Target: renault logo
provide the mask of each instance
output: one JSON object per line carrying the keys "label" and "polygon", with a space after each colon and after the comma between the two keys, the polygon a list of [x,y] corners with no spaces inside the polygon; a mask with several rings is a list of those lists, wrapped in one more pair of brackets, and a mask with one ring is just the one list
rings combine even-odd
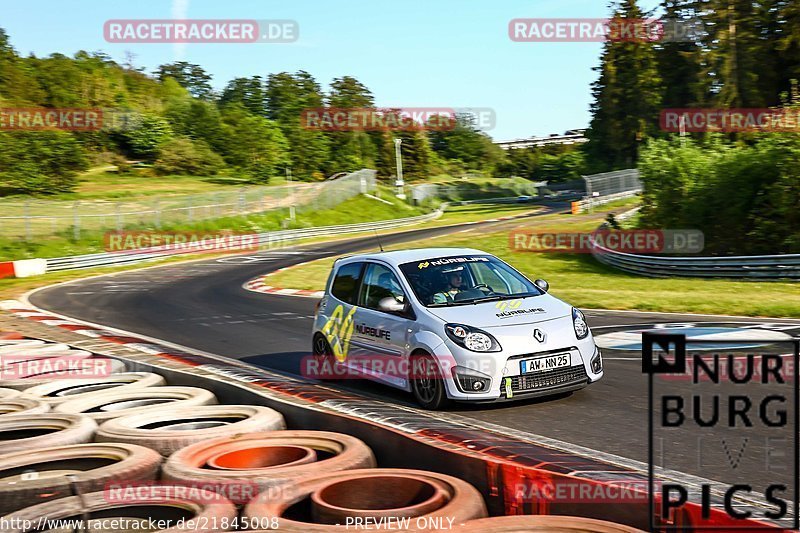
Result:
{"label": "renault logo", "polygon": [[533,334],[534,337],[538,342],[543,343],[545,340],[545,336],[544,332],[539,329],[534,329]]}

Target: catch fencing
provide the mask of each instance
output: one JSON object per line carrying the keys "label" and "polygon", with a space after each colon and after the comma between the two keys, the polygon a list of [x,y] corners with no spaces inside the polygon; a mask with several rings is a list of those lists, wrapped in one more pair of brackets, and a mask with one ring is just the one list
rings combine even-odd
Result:
{"label": "catch fencing", "polygon": [[635,196],[643,190],[638,169],[627,169],[591,175],[583,177],[586,188],[586,196],[580,201],[576,203],[580,211],[590,210],[594,207],[618,200]]}
{"label": "catch fencing", "polygon": [[329,181],[281,186],[249,186],[233,190],[187,195],[155,195],[123,200],[86,200],[73,202],[48,200],[0,201],[0,238],[20,238],[28,241],[58,235],[78,240],[87,232],[122,231],[130,229],[157,228],[179,224],[191,224],[201,221],[263,213],[294,206],[298,211],[328,209],[358,194],[374,191],[377,187],[375,170],[363,169]]}
{"label": "catch fencing", "polygon": [[[356,233],[371,232],[417,224],[438,218],[443,213],[439,211],[419,216],[373,222],[284,230],[254,234],[260,249],[267,250],[279,248],[301,239]],[[204,250],[199,246],[184,246],[177,248],[169,246],[161,246],[142,249],[46,259],[46,272],[80,269],[107,266],[118,266],[156,260],[167,256],[202,252]]]}

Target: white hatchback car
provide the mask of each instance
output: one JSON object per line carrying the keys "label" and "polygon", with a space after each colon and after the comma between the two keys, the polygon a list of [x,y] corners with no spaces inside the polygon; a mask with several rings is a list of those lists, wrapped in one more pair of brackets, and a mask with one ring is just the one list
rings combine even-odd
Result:
{"label": "white hatchback car", "polygon": [[372,379],[413,393],[419,404],[428,409],[440,409],[451,400],[484,402],[550,395],[580,389],[604,376],[602,359],[582,312],[547,293],[548,285],[543,279],[532,282],[504,261],[477,249],[429,248],[356,255],[336,260],[316,312],[313,331],[314,368],[322,378],[353,376]]}

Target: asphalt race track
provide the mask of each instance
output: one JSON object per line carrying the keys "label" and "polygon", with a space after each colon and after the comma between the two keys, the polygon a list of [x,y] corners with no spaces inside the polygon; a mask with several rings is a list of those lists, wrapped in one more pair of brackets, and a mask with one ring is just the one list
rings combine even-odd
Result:
{"label": "asphalt race track", "polygon": [[[243,290],[242,284],[260,274],[316,258],[376,248],[374,236],[305,246],[222,259],[206,260],[129,272],[54,286],[34,293],[29,300],[36,306],[66,316],[113,327],[224,356],[285,373],[298,374],[300,359],[310,353],[310,329],[315,299],[261,294]],[[713,335],[733,341],[725,349],[729,352],[742,352],[751,347],[734,342],[745,326],[748,339],[765,333],[783,336],[800,332],[800,321],[590,310],[586,314],[605,356],[605,376],[602,381],[570,395],[549,399],[485,405],[458,405],[449,416],[469,418],[480,423],[535,434],[640,461],[647,461],[647,380],[642,370],[638,331],[666,324],[682,327],[705,327],[686,331],[701,336]],[[776,469],[765,463],[771,433],[755,431],[746,443],[722,432],[713,434],[717,448],[725,452],[728,462],[711,453],[700,458],[694,449],[711,448],[708,431],[692,426],[675,433],[656,436],[656,445],[662,448],[663,467],[731,483],[744,479],[758,487],[776,481]],[[422,238],[434,246],[436,236],[455,231],[496,231],[518,226],[524,222],[517,220],[442,228],[418,229],[381,237],[384,247]],[[356,380],[330,385],[413,406],[410,395],[379,385]],[[659,386],[687,391],[688,382],[672,381]],[[788,353],[784,346],[775,348],[776,353]],[[733,467],[729,458],[738,458]],[[784,448],[792,450],[788,440]]]}

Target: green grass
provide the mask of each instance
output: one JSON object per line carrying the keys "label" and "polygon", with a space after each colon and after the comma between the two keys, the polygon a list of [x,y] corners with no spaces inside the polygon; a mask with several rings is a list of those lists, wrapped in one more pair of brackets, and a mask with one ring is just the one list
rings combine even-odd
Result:
{"label": "green grass", "polygon": [[[680,278],[661,279],[640,277],[620,272],[600,264],[588,254],[553,254],[525,252],[510,250],[508,233],[494,233],[477,236],[472,232],[438,238],[436,246],[478,247],[505,260],[533,279],[544,278],[550,283],[552,294],[582,308],[592,308],[773,317],[800,317],[800,284],[788,282],[753,282]],[[269,277],[267,283],[274,286],[303,289],[321,290],[335,258],[327,258],[293,268]],[[576,220],[569,215],[550,215],[527,222],[526,226],[542,229],[566,231],[590,231],[598,226],[597,218],[581,217]],[[402,248],[430,246],[430,241],[402,244]]]}
{"label": "green grass", "polygon": [[[419,213],[418,209],[411,209],[383,191],[381,197],[392,202],[390,206],[376,200],[362,197],[356,198],[339,205],[336,209],[322,211],[314,213],[299,213],[297,224],[316,222],[328,225],[340,222],[351,223],[359,219],[364,222],[373,217],[397,218],[400,214],[410,216]],[[18,279],[8,278],[0,280],[0,300],[20,297],[23,293],[38,287],[102,274],[129,271],[149,266],[187,261],[199,258],[206,259],[223,256],[227,254],[196,254],[166,258],[155,262],[121,267],[104,267],[75,271],[55,272],[40,276]],[[513,204],[490,206],[455,206],[440,218],[427,225],[444,225],[474,220],[479,220],[519,212],[524,206]],[[79,244],[71,244],[69,248],[59,248],[57,243],[52,243],[52,252],[61,255],[72,255],[102,250],[90,250]],[[335,239],[364,236],[364,233],[341,233]],[[299,243],[307,243],[321,241],[331,241],[331,237],[304,239]],[[386,234],[409,229],[404,227],[399,229],[382,231],[378,234]],[[526,205],[524,210],[533,210],[532,206]],[[44,246],[38,251],[49,250]],[[0,257],[4,253],[0,247]],[[282,214],[286,215],[285,208]]]}
{"label": "green grass", "polygon": [[[93,168],[78,176],[76,188],[73,192],[36,197],[41,200],[56,201],[134,199],[159,195],[184,195],[221,192],[248,185],[244,179],[226,176],[196,176],[176,175],[156,176],[137,170],[122,174],[117,173],[113,166],[108,165]],[[19,203],[31,197],[24,195],[15,195],[0,198],[0,206],[5,202]],[[285,185],[285,181],[282,177],[271,180],[269,185]]]}
{"label": "green grass", "polygon": [[53,197],[53,199],[76,200],[86,200],[132,198],[159,195],[173,195],[196,194],[231,190],[231,186],[244,186],[248,184],[242,179],[221,176],[205,177],[177,175],[159,176],[150,176],[135,172],[120,174],[113,172],[104,172],[81,177],[74,193],[67,193]]}
{"label": "green grass", "polygon": [[[298,210],[295,221],[287,221],[288,209],[273,209],[260,214],[245,216],[226,217],[200,221],[194,224],[165,222],[158,230],[151,225],[129,226],[125,230],[170,231],[202,231],[206,232],[226,230],[253,233],[270,231],[279,229],[334,225],[383,220],[420,215],[426,212],[421,208],[413,207],[385,192],[381,194],[389,204],[363,196],[358,196],[345,201],[333,208],[318,210]],[[42,237],[34,241],[27,242],[21,239],[0,238],[0,259],[44,258],[104,252],[104,231],[83,231],[80,239],[76,241],[72,239],[69,230],[50,237]]]}

